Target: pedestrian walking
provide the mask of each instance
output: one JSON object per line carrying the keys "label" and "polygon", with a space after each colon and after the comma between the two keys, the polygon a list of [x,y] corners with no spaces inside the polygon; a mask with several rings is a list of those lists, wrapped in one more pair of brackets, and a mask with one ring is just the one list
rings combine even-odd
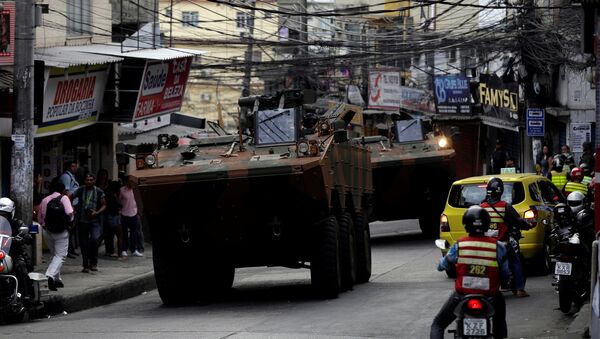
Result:
{"label": "pedestrian walking", "polygon": [[[79,188],[79,183],[76,179],[76,174],[78,170],[78,166],[76,161],[66,161],[64,164],[64,173],[57,179],[65,186],[65,195],[69,197],[75,210],[77,210],[76,207],[79,201],[76,197],[73,197],[74,192]],[[78,248],[77,239],[77,229],[76,225],[72,225],[69,228],[69,239],[68,243],[69,245],[67,257],[74,258],[79,255],[74,250]],[[72,222],[77,223],[77,211],[75,211],[74,221]]]}
{"label": "pedestrian walking", "polygon": [[78,217],[78,222],[77,226],[79,235],[79,241],[81,249],[83,262],[83,267],[82,272],[87,273],[90,271],[97,271],[98,255],[98,242],[100,237],[101,229],[100,221],[101,214],[106,208],[106,203],[104,193],[101,189],[95,186],[95,176],[89,172],[85,178],[84,186],[77,189],[74,194],[74,197],[79,199],[79,203],[76,208]]}
{"label": "pedestrian walking", "polygon": [[48,280],[48,285],[49,289],[54,291],[64,286],[61,276],[61,269],[68,251],[68,240],[69,236],[68,227],[73,218],[74,212],[70,199],[65,194],[65,188],[61,181],[55,181],[51,187],[52,193],[43,199],[40,204],[38,220],[43,229],[43,237],[50,251],[51,261],[45,273]]}
{"label": "pedestrian walking", "polygon": [[[120,184],[118,181],[110,181],[105,191],[106,209],[103,215],[104,242],[105,244],[105,255],[113,257],[120,257],[123,246],[122,233],[121,218],[120,214],[121,204],[119,200]],[[117,246],[115,251],[114,239],[116,235],[117,241]]]}
{"label": "pedestrian walking", "polygon": [[501,168],[502,168],[506,167],[506,163],[508,156],[507,152],[506,152],[502,143],[500,140],[496,140],[495,150],[494,151],[492,155],[491,163],[492,167],[492,173],[495,174],[500,174],[501,172]]}
{"label": "pedestrian walking", "polygon": [[143,243],[143,236],[141,230],[137,207],[130,180],[128,175],[123,177],[125,184],[120,190],[119,200],[122,206],[121,211],[121,220],[123,231],[124,245],[122,252],[122,256],[127,256],[127,248],[128,246],[133,256],[137,256],[141,257],[144,250]]}

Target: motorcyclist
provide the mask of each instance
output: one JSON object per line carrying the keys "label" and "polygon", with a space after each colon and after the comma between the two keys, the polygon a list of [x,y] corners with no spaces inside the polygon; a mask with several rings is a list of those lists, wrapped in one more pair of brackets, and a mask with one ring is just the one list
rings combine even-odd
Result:
{"label": "motorcyclist", "polygon": [[490,214],[491,220],[489,235],[504,243],[506,246],[509,264],[513,277],[511,287],[513,294],[518,297],[526,297],[530,295],[525,291],[525,277],[523,271],[522,264],[518,254],[520,252],[518,240],[521,238],[521,230],[526,230],[533,227],[520,217],[510,203],[502,200],[504,189],[503,181],[497,177],[493,177],[488,180],[486,191],[486,198],[480,205]]}
{"label": "motorcyclist", "polygon": [[567,182],[567,172],[563,170],[564,162],[561,156],[556,156],[552,162],[552,168],[551,173],[552,177],[551,181],[558,189],[562,191],[564,187]]}
{"label": "motorcyclist", "polygon": [[571,210],[574,223],[581,237],[582,242],[591,250],[591,245],[594,239],[595,228],[594,225],[594,214],[590,207],[587,199],[580,191],[571,192],[567,197],[567,203]]}
{"label": "motorcyclist", "polygon": [[501,282],[509,280],[510,273],[507,262],[507,255],[505,246],[494,238],[485,235],[490,223],[490,215],[482,207],[474,205],[468,208],[464,214],[462,221],[468,236],[458,239],[445,256],[440,261],[436,270],[440,271],[455,268],[457,274],[454,291],[434,319],[431,327],[430,338],[443,338],[445,328],[456,319],[454,310],[466,294],[480,294],[492,297],[495,313],[493,318],[494,338],[507,338],[506,313],[505,299],[499,289]]}
{"label": "motorcyclist", "polygon": [[[33,271],[33,262],[29,256],[27,247],[32,241],[31,237],[28,233],[24,236],[13,240],[9,254],[13,260],[13,273],[17,278],[19,285],[19,291],[21,294],[22,300],[27,300],[32,293],[29,289],[30,284],[28,284],[28,273]],[[15,210],[15,203],[10,199],[3,196],[0,200],[0,218],[4,219],[10,223],[12,230],[13,236],[19,235],[19,228],[25,226],[22,221],[14,218]]]}
{"label": "motorcyclist", "polygon": [[591,184],[593,175],[592,174],[592,168],[586,163],[581,163],[579,166],[579,167],[583,172],[583,178],[581,182],[590,188],[591,188],[590,185]]}
{"label": "motorcyclist", "polygon": [[581,192],[585,195],[589,194],[588,193],[588,186],[582,183],[583,177],[583,171],[578,167],[574,167],[571,171],[570,181],[568,181],[564,187],[563,192],[567,196],[571,193],[577,191]]}

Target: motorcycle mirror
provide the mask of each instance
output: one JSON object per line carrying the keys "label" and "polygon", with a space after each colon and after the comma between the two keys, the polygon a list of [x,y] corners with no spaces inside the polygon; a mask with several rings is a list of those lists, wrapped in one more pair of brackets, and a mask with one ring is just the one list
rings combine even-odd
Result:
{"label": "motorcycle mirror", "polygon": [[542,219],[542,224],[546,225],[550,224],[549,223],[547,219]]}
{"label": "motorcycle mirror", "polygon": [[435,242],[436,247],[440,248],[441,249],[447,249],[449,248],[449,244],[448,241],[441,239],[436,239]]}

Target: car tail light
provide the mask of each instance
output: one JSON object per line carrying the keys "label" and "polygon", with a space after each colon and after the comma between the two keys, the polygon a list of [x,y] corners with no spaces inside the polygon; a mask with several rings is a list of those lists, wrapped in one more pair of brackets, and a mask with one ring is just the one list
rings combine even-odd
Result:
{"label": "car tail light", "polygon": [[467,310],[471,313],[479,313],[482,311],[484,306],[480,299],[469,299],[467,303]]}
{"label": "car tail light", "polygon": [[443,232],[449,232],[450,230],[449,224],[448,222],[448,218],[445,214],[441,214],[440,219],[440,231]]}
{"label": "car tail light", "polygon": [[1,250],[0,251],[0,260],[3,260],[5,257],[5,252]]}
{"label": "car tail light", "polygon": [[537,220],[538,214],[537,210],[531,209],[530,209],[524,212],[524,219],[529,223],[534,226],[537,224]]}

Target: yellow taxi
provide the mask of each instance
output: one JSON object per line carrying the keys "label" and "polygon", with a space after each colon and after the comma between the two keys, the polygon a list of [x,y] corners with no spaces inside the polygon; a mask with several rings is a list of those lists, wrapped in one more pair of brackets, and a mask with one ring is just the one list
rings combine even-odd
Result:
{"label": "yellow taxi", "polygon": [[[440,238],[447,241],[451,246],[459,238],[467,235],[462,224],[462,216],[468,207],[475,204],[479,205],[486,197],[486,188],[488,180],[493,177],[499,177],[504,183],[504,193],[501,199],[511,204],[521,217],[534,226],[531,230],[522,231],[522,237],[519,242],[522,254],[527,262],[540,274],[547,274],[551,266],[549,234],[553,218],[553,208],[558,202],[567,202],[562,193],[545,177],[531,173],[512,173],[507,174],[479,176],[462,179],[453,183],[449,192],[445,208],[440,218]],[[443,255],[448,250],[443,250]]]}

